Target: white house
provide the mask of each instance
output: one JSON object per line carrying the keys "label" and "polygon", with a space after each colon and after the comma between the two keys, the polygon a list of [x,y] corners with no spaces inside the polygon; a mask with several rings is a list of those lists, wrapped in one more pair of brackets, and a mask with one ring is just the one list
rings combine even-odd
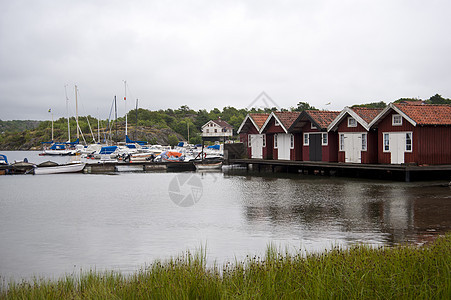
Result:
{"label": "white house", "polygon": [[211,120],[202,126],[202,137],[229,137],[233,135],[233,127],[225,121],[220,119],[216,120]]}

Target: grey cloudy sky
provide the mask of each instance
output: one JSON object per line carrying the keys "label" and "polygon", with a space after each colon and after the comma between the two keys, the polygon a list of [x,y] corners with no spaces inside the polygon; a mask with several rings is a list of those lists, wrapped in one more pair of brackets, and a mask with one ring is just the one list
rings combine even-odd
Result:
{"label": "grey cloudy sky", "polygon": [[[299,101],[307,102],[319,108],[341,110],[344,106],[375,101],[390,102],[402,97],[428,98],[437,93],[451,98],[451,1],[389,0],[367,1],[362,0],[272,1],[217,1],[213,0],[179,1],[126,1],[104,0],[88,1],[0,0],[0,119],[50,119],[48,109],[52,108],[56,118],[65,116],[65,84],[69,96],[71,111],[75,112],[74,85],[79,87],[80,113],[107,117],[114,95],[124,98],[124,79],[128,84],[128,107],[133,108],[135,99],[139,97],[140,107],[154,110],[187,106],[196,109],[230,106],[245,108],[264,90],[280,107],[296,106]],[[119,105],[119,115],[123,115],[125,107],[122,101]]]}

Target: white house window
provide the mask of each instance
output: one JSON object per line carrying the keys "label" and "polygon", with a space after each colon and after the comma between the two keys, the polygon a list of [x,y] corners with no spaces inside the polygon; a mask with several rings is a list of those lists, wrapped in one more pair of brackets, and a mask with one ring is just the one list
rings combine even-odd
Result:
{"label": "white house window", "polygon": [[348,117],[348,127],[357,127],[357,122],[354,118],[350,117]]}
{"label": "white house window", "polygon": [[390,150],[389,141],[389,135],[388,133],[384,133],[383,138],[383,143],[384,147],[383,151],[386,152],[388,152]]}
{"label": "white house window", "polygon": [[251,142],[252,136],[250,135],[248,135],[248,147],[251,147]]}
{"label": "white house window", "polygon": [[410,132],[408,133],[406,133],[406,152],[412,152],[412,133]]}
{"label": "white house window", "polygon": [[280,124],[278,120],[276,118],[275,120],[275,126],[280,126]]}
{"label": "white house window", "polygon": [[294,136],[292,133],[290,136],[290,149],[294,149]]}
{"label": "white house window", "polygon": [[303,144],[304,146],[308,146],[309,144],[309,135],[308,133],[304,133],[304,140]]}
{"label": "white house window", "polygon": [[395,126],[401,126],[402,124],[402,119],[401,115],[397,114],[393,114],[395,115],[392,115],[392,125]]}
{"label": "white house window", "polygon": [[338,136],[340,137],[339,140],[339,147],[340,151],[344,151],[344,140],[345,138],[343,133],[342,133]]}
{"label": "white house window", "polygon": [[214,132],[217,133],[217,129],[214,129]]}
{"label": "white house window", "polygon": [[277,139],[277,134],[275,134],[274,137],[274,148],[277,149],[278,148]]}
{"label": "white house window", "polygon": [[317,129],[317,128],[312,122],[311,125],[311,129]]}
{"label": "white house window", "polygon": [[264,133],[263,138],[263,147],[266,147],[266,136]]}
{"label": "white house window", "polygon": [[363,134],[362,135],[362,151],[366,151],[367,149],[367,134],[365,133]]}
{"label": "white house window", "polygon": [[206,133],[209,133],[209,129],[206,129]]}
{"label": "white house window", "polygon": [[327,146],[328,144],[328,134],[326,133],[322,133],[322,146]]}

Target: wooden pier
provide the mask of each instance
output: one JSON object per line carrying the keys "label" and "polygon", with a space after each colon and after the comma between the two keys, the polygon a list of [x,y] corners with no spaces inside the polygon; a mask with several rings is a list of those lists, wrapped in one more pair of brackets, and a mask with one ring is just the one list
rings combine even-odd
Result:
{"label": "wooden pier", "polygon": [[367,164],[343,163],[297,161],[281,160],[245,159],[229,159],[229,164],[239,164],[246,165],[247,168],[258,172],[282,172],[291,173],[314,174],[330,176],[367,178],[393,180],[409,182],[423,180],[451,180],[451,165],[437,165],[419,166],[415,165]]}
{"label": "wooden pier", "polygon": [[107,162],[103,163],[87,163],[83,171],[85,173],[91,174],[108,173],[112,173],[122,171],[133,171],[137,172],[154,171],[192,171],[196,170],[195,166],[193,162],[134,162],[130,163],[122,162]]}

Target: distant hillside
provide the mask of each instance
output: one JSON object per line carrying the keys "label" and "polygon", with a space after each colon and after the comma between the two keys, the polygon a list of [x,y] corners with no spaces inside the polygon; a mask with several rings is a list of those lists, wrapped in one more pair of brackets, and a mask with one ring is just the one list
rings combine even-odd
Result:
{"label": "distant hillside", "polygon": [[0,120],[0,133],[9,132],[18,132],[26,130],[32,130],[38,127],[41,121],[27,120],[20,120],[4,121]]}

